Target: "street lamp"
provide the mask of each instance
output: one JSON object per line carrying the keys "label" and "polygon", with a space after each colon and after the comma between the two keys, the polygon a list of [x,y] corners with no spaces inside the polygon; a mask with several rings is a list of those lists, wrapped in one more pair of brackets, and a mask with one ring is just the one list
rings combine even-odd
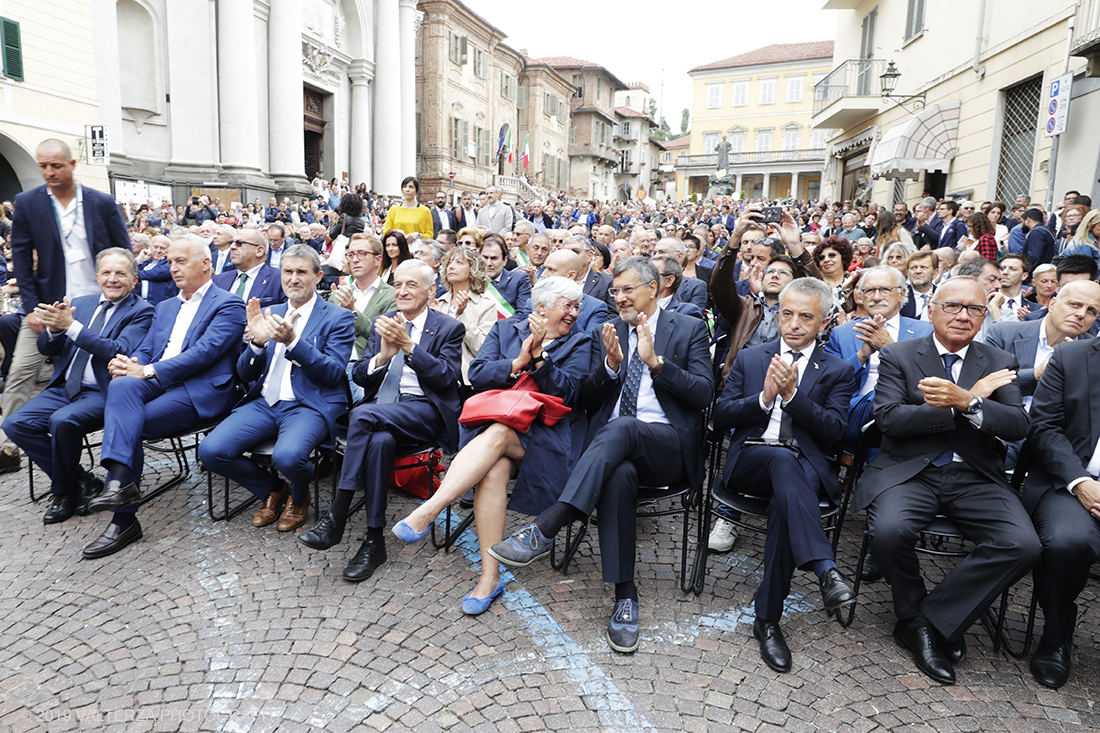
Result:
{"label": "street lamp", "polygon": [[[891,59],[885,72],[880,75],[881,89],[881,95],[884,100],[891,101],[907,110],[914,112],[923,109],[925,105],[925,95],[894,95],[893,93],[901,74]],[[911,110],[907,105],[911,103],[913,106]]]}

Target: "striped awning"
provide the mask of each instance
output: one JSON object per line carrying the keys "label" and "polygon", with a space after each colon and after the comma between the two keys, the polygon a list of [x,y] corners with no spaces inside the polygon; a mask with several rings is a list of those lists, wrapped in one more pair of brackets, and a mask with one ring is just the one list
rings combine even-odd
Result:
{"label": "striped awning", "polygon": [[934,171],[947,172],[957,151],[957,141],[961,104],[958,100],[930,106],[889,129],[873,147],[870,153],[871,176],[877,178],[916,178],[921,171]]}

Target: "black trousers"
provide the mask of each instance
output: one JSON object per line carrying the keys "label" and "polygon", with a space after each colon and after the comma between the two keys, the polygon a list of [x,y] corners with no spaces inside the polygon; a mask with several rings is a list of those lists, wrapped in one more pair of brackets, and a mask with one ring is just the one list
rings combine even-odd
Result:
{"label": "black trousers", "polygon": [[599,518],[598,530],[604,581],[615,583],[633,580],[635,563],[637,496],[640,482],[647,486],[672,486],[684,480],[682,452],[678,430],[670,425],[643,422],[634,417],[621,417],[611,421],[597,432],[592,442],[582,455],[567,481],[560,500],[587,514],[598,508]]}
{"label": "black trousers", "polygon": [[[891,586],[897,619],[909,619],[921,614],[945,637],[957,639],[1004,589],[1012,585],[1039,561],[1041,546],[1031,520],[1017,497],[1009,487],[996,484],[964,463],[952,463],[943,467],[929,466],[911,480],[888,489],[876,497],[868,508],[868,524],[874,556]],[[919,534],[938,514],[942,514],[954,522],[975,547],[931,592],[926,590],[915,548]]]}
{"label": "black trousers", "polygon": [[1042,640],[1046,643],[1057,646],[1072,640],[1077,614],[1076,599],[1087,582],[1090,567],[1100,556],[1100,524],[1080,503],[1076,496],[1063,489],[1050,490],[1040,498],[1033,513],[1034,524],[1043,548],[1042,556],[1034,571],[1035,592],[1045,618]]}

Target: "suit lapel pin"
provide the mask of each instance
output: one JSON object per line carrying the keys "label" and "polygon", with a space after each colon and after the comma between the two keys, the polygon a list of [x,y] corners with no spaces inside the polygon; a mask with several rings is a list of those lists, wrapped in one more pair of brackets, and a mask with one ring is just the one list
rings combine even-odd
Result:
{"label": "suit lapel pin", "polygon": [[814,365],[815,370],[818,369],[819,369],[819,364],[815,360]]}

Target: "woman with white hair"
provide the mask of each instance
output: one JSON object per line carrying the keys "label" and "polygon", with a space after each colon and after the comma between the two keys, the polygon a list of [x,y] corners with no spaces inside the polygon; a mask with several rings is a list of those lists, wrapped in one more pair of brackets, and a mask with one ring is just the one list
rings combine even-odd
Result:
{"label": "woman with white hair", "polygon": [[[531,291],[532,315],[516,315],[495,324],[468,372],[475,390],[509,389],[524,372],[529,373],[543,394],[559,396],[573,410],[552,428],[536,420],[525,434],[498,422],[489,424],[463,443],[435,494],[393,528],[403,541],[413,543],[426,536],[438,515],[469,489],[475,486],[474,511],[481,554],[481,576],[478,584],[462,601],[462,611],[469,615],[482,614],[503,590],[498,564],[487,549],[503,540],[507,509],[535,516],[555,503],[581,452],[587,427],[587,417],[578,404],[581,383],[590,370],[592,339],[582,331],[570,331],[579,313],[582,290],[579,284],[565,277],[544,277]],[[507,488],[511,478],[517,479],[509,501]]]}

